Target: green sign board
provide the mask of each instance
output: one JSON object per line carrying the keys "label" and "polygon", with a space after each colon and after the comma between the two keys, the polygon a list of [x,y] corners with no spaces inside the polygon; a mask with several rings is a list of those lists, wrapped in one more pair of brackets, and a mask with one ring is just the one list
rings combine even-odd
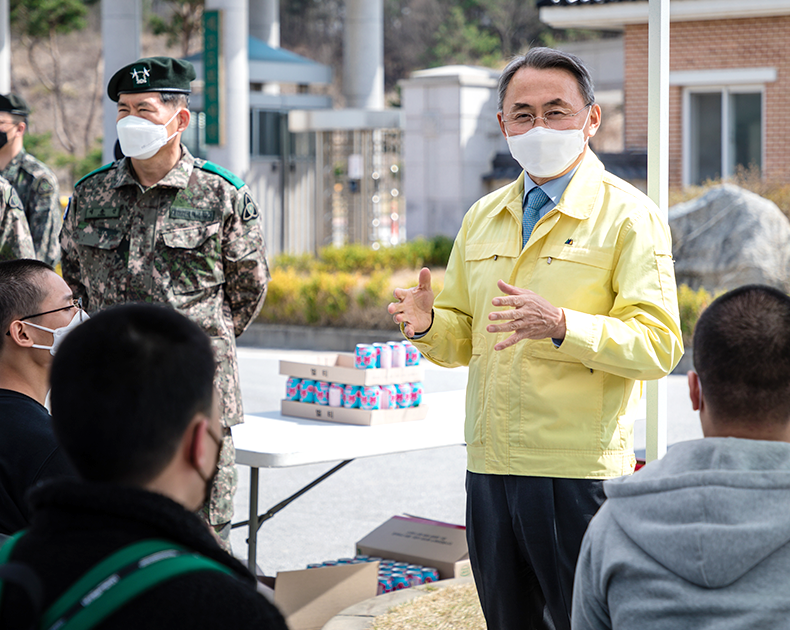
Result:
{"label": "green sign board", "polygon": [[204,50],[203,54],[204,66],[204,78],[205,82],[204,91],[205,134],[205,143],[211,145],[217,145],[222,144],[221,101],[220,63],[221,59],[221,11],[216,10],[204,12]]}

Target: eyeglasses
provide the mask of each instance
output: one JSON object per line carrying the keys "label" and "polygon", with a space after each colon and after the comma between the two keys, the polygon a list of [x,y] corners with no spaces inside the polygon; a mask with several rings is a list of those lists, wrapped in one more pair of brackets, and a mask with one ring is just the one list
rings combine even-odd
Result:
{"label": "eyeglasses", "polygon": [[63,307],[44,312],[26,316],[18,319],[18,321],[22,321],[36,317],[37,317],[74,308],[82,309],[82,298],[80,297],[72,300],[72,304],[68,306]]}
{"label": "eyeglasses", "polygon": [[[42,316],[48,314],[73,309],[71,308],[76,308],[83,311],[82,304],[82,298],[80,297],[72,300],[72,303],[68,306],[63,307],[44,312],[26,316],[14,321],[22,321],[36,317]],[[6,336],[10,336],[10,331],[6,331]]]}
{"label": "eyeglasses", "polygon": [[572,113],[559,109],[550,110],[542,117],[534,115],[530,113],[516,113],[507,118],[503,117],[503,121],[513,130],[517,132],[523,133],[533,128],[536,120],[542,120],[547,127],[560,130],[569,128],[573,121],[573,118],[586,109],[592,106],[591,102],[576,112]]}

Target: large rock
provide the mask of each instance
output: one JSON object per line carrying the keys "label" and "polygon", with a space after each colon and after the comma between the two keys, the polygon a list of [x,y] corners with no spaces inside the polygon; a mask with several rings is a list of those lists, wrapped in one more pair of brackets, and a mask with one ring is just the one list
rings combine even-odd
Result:
{"label": "large rock", "polygon": [[790,222],[774,203],[753,193],[731,184],[723,184],[712,189],[697,199],[676,205],[669,209],[669,222],[672,235],[676,277],[678,284],[684,283],[695,289],[702,287],[710,291],[726,290],[746,284],[755,283],[767,284],[786,291],[790,290]]}

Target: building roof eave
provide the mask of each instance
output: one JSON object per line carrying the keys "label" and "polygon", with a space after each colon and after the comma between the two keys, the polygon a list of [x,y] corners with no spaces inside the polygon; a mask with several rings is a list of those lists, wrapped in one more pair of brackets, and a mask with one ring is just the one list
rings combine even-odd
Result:
{"label": "building roof eave", "polygon": [[[610,2],[597,0],[595,4],[577,0],[571,4],[566,0],[548,0],[555,2],[554,6],[541,6],[539,15],[542,22],[556,29],[579,28],[598,30],[623,30],[627,25],[648,23],[649,5],[648,0],[640,0],[625,2]],[[673,0],[669,5],[671,22],[790,16],[790,0],[720,0]]]}

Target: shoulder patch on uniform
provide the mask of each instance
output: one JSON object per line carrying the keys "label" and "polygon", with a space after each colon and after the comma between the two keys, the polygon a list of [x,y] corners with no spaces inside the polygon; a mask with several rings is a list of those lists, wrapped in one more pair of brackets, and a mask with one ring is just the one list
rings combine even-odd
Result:
{"label": "shoulder patch on uniform", "polygon": [[202,169],[218,175],[222,177],[232,184],[237,190],[245,186],[245,184],[243,180],[228,170],[214,163],[206,161],[198,167]]}
{"label": "shoulder patch on uniform", "polygon": [[246,222],[252,219],[255,219],[259,217],[259,212],[257,206],[254,202],[249,194],[245,193],[243,201],[243,208],[241,216],[242,220]]}
{"label": "shoulder patch on uniform", "polygon": [[46,194],[52,192],[54,189],[51,183],[45,178],[40,178],[37,184],[37,190],[39,193]]}
{"label": "shoulder patch on uniform", "polygon": [[24,214],[24,208],[19,197],[15,191],[13,191],[9,198],[8,205],[10,208],[18,210]]}
{"label": "shoulder patch on uniform", "polygon": [[93,171],[89,173],[76,182],[75,187],[77,186],[85,180],[91,177],[96,174],[109,170],[114,166],[114,163],[108,163]]}

